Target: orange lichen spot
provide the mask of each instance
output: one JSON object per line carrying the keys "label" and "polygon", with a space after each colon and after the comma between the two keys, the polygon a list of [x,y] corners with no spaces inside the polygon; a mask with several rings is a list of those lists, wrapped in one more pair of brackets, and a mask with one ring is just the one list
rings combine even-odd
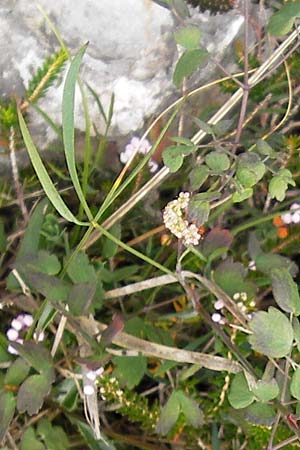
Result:
{"label": "orange lichen spot", "polygon": [[168,234],[162,234],[160,238],[161,245],[164,246],[169,246],[171,244],[172,240],[171,236]]}
{"label": "orange lichen spot", "polygon": [[281,239],[283,239],[287,237],[289,233],[289,231],[287,227],[279,227],[277,230],[277,236]]}
{"label": "orange lichen spot", "polygon": [[274,216],[273,223],[276,227],[282,227],[284,224],[283,220],[282,220],[281,216],[276,216],[275,218]]}

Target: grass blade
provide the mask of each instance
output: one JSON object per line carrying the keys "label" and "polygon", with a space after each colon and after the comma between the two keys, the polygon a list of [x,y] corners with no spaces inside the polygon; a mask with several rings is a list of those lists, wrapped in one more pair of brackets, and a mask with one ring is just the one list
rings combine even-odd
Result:
{"label": "grass blade", "polygon": [[88,44],[85,44],[76,54],[69,68],[64,87],[62,107],[62,123],[64,147],[65,155],[70,176],[80,202],[89,220],[92,221],[93,217],[85,198],[79,180],[76,168],[75,158],[74,137],[74,109],[75,91],[76,83],[82,59]]}
{"label": "grass blade", "polygon": [[21,132],[31,160],[33,166],[41,184],[48,198],[60,215],[70,222],[72,222],[78,225],[88,225],[88,223],[85,223],[78,220],[69,209],[58,192],[47,171],[33,142],[26,124],[21,112],[18,109],[18,115]]}

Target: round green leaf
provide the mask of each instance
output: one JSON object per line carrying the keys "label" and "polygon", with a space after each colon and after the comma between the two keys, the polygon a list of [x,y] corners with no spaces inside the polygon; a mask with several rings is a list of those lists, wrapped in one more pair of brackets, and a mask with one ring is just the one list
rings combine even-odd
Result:
{"label": "round green leaf", "polygon": [[174,34],[175,40],[178,44],[186,48],[187,49],[194,49],[198,47],[199,47],[200,38],[201,36],[201,32],[198,28],[193,26],[189,26],[189,27],[182,28],[179,30]]}
{"label": "round green leaf", "polygon": [[185,77],[192,75],[192,73],[196,71],[196,69],[206,61],[208,54],[207,50],[201,49],[192,49],[184,52],[183,54],[177,62],[173,77],[173,81],[176,87],[180,87]]}
{"label": "round green leaf", "polygon": [[269,307],[268,312],[262,311],[256,312],[249,324],[250,328],[253,333],[249,338],[249,341],[253,349],[267,356],[274,358],[279,358],[287,356],[291,349],[293,341],[293,328],[287,317],[280,311],[273,307]]}
{"label": "round green leaf", "polygon": [[298,400],[300,400],[300,368],[298,367],[294,373],[292,377],[292,380],[290,386],[290,391],[292,396]]}
{"label": "round green leaf", "polygon": [[206,155],[205,160],[206,163],[209,168],[215,172],[222,172],[228,170],[230,166],[230,160],[227,154],[223,153],[219,151],[213,151]]}
{"label": "round green leaf", "polygon": [[254,400],[254,393],[250,391],[247,381],[243,372],[239,372],[241,373],[237,373],[233,379],[228,397],[229,402],[233,408],[237,409],[241,409],[246,407],[250,405]]}
{"label": "round green leaf", "polygon": [[297,284],[293,280],[290,272],[286,269],[280,268],[282,269],[273,269],[270,275],[271,277],[273,294],[276,302],[284,311],[294,313],[296,316],[300,314],[300,299]]}
{"label": "round green leaf", "polygon": [[253,392],[260,402],[265,403],[277,397],[279,393],[279,388],[276,380],[274,378],[269,381],[259,380],[256,384],[252,389]]}
{"label": "round green leaf", "polygon": [[183,163],[183,158],[184,160],[182,153],[177,151],[177,147],[173,146],[172,147],[168,147],[163,153],[163,161],[165,165],[169,169],[171,173],[175,173],[181,167]]}

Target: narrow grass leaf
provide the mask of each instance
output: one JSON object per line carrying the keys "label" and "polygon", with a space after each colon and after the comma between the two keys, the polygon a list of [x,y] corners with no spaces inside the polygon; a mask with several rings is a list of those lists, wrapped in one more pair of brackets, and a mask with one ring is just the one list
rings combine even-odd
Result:
{"label": "narrow grass leaf", "polygon": [[76,83],[80,68],[81,62],[88,44],[85,44],[78,52],[75,56],[69,68],[64,87],[62,107],[62,118],[63,138],[65,155],[70,176],[75,189],[81,204],[90,222],[93,218],[92,214],[87,203],[80,184],[76,168],[75,158],[74,135],[74,111],[75,91]]}
{"label": "narrow grass leaf", "polygon": [[69,209],[65,203],[57,190],[48,173],[33,142],[26,124],[24,119],[20,111],[18,109],[18,115],[21,132],[33,166],[41,184],[47,196],[55,208],[59,213],[63,217],[68,221],[74,223],[78,225],[89,225],[86,223],[82,222],[77,219]]}

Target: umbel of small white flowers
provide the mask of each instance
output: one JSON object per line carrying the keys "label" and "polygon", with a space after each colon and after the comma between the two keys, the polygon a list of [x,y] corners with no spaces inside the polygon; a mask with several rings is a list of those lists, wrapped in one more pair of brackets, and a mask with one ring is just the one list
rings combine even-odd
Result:
{"label": "umbel of small white flowers", "polygon": [[166,227],[168,229],[179,239],[182,239],[182,241],[185,246],[194,245],[198,245],[201,237],[195,224],[190,224],[185,218],[187,208],[189,204],[190,198],[190,192],[180,192],[178,198],[168,203],[163,212],[163,220]]}

